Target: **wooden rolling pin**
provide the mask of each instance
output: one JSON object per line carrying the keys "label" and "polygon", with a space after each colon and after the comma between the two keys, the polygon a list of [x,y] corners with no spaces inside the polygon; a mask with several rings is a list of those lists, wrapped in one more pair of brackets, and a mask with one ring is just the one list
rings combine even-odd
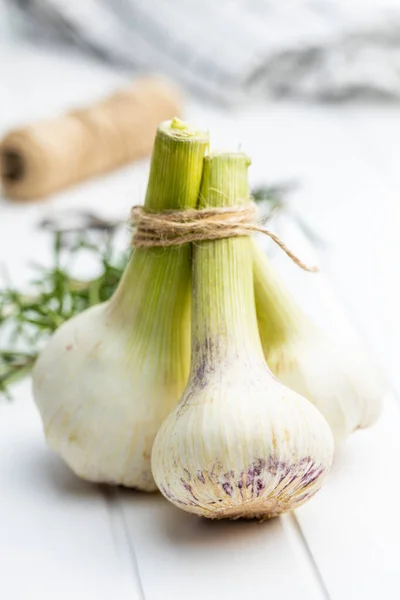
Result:
{"label": "wooden rolling pin", "polygon": [[181,114],[181,98],[178,89],[166,79],[153,77],[138,80],[130,86],[87,108],[70,112],[58,118],[37,123],[8,133],[0,143],[0,174],[5,195],[12,199],[26,201],[41,198],[83,180],[106,172],[150,154],[157,126],[162,121]]}

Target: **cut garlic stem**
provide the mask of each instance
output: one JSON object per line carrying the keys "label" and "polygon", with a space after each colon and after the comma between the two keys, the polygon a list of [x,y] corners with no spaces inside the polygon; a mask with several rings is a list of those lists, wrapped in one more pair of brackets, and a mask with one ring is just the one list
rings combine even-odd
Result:
{"label": "cut garlic stem", "polygon": [[[190,305],[191,247],[187,244],[177,247],[167,248],[135,249],[116,292],[109,302],[87,310],[61,326],[39,357],[33,373],[34,398],[41,415],[48,443],[80,477],[93,481],[124,485],[148,491],[156,490],[150,467],[150,457],[153,440],[162,421],[180,398],[188,378],[190,357]],[[147,210],[195,208],[199,191],[203,166],[203,158],[208,146],[208,133],[194,129],[177,119],[160,125],[156,136],[145,203]]]}

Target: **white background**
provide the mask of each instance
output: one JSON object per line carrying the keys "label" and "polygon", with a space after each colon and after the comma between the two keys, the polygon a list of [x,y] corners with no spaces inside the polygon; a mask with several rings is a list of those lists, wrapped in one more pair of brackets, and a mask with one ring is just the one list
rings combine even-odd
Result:
{"label": "white background", "polygon": [[[242,147],[253,159],[251,177],[254,184],[296,178],[301,184],[292,201],[327,243],[319,260],[362,337],[385,367],[394,390],[378,426],[356,434],[338,451],[330,480],[318,496],[294,514],[266,523],[209,523],[179,511],[160,497],[93,486],[76,479],[44,445],[40,422],[32,401],[29,380],[16,386],[14,403],[0,402],[0,596],[12,600],[70,600],[141,599],[152,600],[268,598],[355,600],[400,599],[400,532],[399,499],[400,417],[395,395],[400,391],[399,349],[400,323],[400,108],[396,106],[322,107],[290,104],[255,106],[229,113],[189,101],[185,116],[211,130],[215,147]],[[86,59],[16,42],[3,34],[0,45],[0,135],[12,126],[56,113],[104,94],[125,80],[125,76]],[[144,195],[148,164],[144,163],[72,189],[42,203],[17,205],[0,198],[0,261],[19,285],[27,279],[27,260],[50,261],[49,239],[34,228],[40,218],[61,208],[90,207],[105,215],[124,216]],[[285,257],[277,261],[290,273]],[[324,303],[317,308],[324,317]]]}

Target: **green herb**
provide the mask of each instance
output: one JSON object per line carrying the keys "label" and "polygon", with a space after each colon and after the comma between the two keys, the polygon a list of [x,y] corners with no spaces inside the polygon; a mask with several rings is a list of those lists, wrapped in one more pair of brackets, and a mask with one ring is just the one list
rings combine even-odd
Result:
{"label": "green herb", "polygon": [[[10,398],[9,385],[29,373],[39,352],[51,334],[65,321],[89,307],[109,299],[116,287],[129,257],[127,253],[121,253],[115,257],[114,244],[117,225],[111,224],[101,229],[93,221],[83,229],[55,231],[54,235],[52,267],[48,268],[36,266],[37,275],[28,285],[29,293],[25,293],[11,287],[0,291],[0,332],[3,345],[0,349],[0,393]],[[71,275],[71,263],[78,261],[83,252],[92,254],[100,268],[100,275],[96,278],[85,280],[74,279]],[[87,241],[88,232],[94,232],[97,239],[95,243]],[[41,224],[49,229],[49,222]],[[8,347],[4,348],[4,339]]]}
{"label": "green herb", "polygon": [[[10,286],[0,291],[0,395],[11,398],[9,386],[29,373],[40,351],[52,333],[65,321],[94,305],[109,299],[115,290],[128,260],[129,254],[115,251],[115,237],[122,222],[104,220],[91,212],[80,212],[74,215],[81,221],[80,225],[68,226],[49,220],[40,223],[40,227],[52,232],[54,237],[52,266],[48,268],[41,266],[34,266],[38,274],[27,286],[28,293]],[[255,189],[253,193],[254,200],[260,204],[264,217],[272,216],[276,210],[284,208],[284,197],[290,188],[286,184]],[[86,280],[75,279],[71,274],[71,264],[78,261],[82,253],[91,253],[100,268],[100,276]]]}
{"label": "green herb", "polygon": [[293,181],[289,181],[280,184],[256,187],[252,192],[252,199],[262,207],[264,204],[268,218],[272,217],[275,211],[283,209],[287,207],[287,197],[298,185]]}

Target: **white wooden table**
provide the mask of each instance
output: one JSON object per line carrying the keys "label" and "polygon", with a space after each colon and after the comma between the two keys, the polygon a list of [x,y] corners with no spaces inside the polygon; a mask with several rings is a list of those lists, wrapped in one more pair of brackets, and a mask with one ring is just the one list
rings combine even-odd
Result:
{"label": "white wooden table", "polygon": [[[328,244],[320,260],[348,314],[387,370],[393,390],[380,421],[373,429],[355,434],[338,452],[330,480],[320,494],[294,514],[265,523],[208,522],[184,513],[169,504],[160,496],[97,487],[78,480],[46,447],[27,380],[15,387],[15,402],[0,402],[0,597],[9,600],[110,600],[191,600],[295,598],[299,600],[398,600],[400,596],[400,476],[400,418],[398,398],[400,391],[400,107],[358,107],[336,108],[288,105],[256,107],[229,113],[190,103],[186,116],[211,130],[215,147],[241,147],[254,159],[251,174],[253,184],[295,178],[302,184],[293,201]],[[15,124],[45,116],[96,97],[123,81],[124,77],[100,65],[72,57],[4,42],[0,47],[0,134]],[[89,207],[107,215],[124,215],[145,191],[147,164],[140,164],[106,178],[85,184],[41,204],[13,205],[0,198],[0,262],[5,263],[18,285],[26,280],[28,259],[49,262],[48,237],[34,229],[39,218],[59,209]]]}

